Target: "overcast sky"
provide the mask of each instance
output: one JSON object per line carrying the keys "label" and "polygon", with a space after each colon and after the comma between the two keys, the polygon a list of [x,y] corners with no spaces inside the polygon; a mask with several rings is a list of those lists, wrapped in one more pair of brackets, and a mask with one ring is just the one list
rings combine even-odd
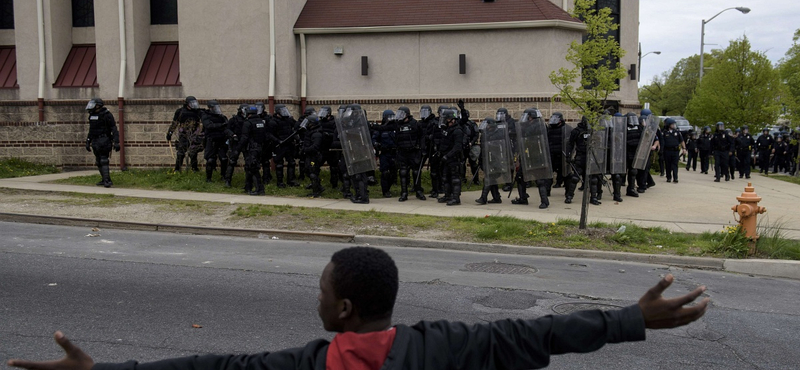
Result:
{"label": "overcast sky", "polygon": [[796,29],[800,28],[800,1],[796,0],[640,0],[640,39],[643,55],[651,51],[661,51],[661,55],[649,54],[642,61],[642,69],[640,86],[651,82],[653,77],[673,67],[680,59],[700,53],[701,20],[711,18],[721,10],[731,7],[747,7],[751,9],[750,14],[743,14],[734,9],[726,11],[707,24],[705,34],[706,52],[716,48],[725,49],[730,41],[746,35],[750,41],[754,50],[763,52],[774,64],[781,59],[792,44],[792,37]]}

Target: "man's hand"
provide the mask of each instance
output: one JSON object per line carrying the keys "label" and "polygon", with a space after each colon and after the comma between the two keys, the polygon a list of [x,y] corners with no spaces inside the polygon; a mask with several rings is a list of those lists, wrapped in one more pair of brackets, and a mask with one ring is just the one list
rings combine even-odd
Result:
{"label": "man's hand", "polygon": [[94,364],[92,358],[85,353],[79,348],[75,346],[58,330],[54,336],[57,343],[62,347],[66,354],[66,356],[60,360],[36,362],[23,360],[13,359],[7,362],[8,366],[18,367],[33,370],[90,370]]}
{"label": "man's hand", "polygon": [[686,295],[671,299],[666,299],[662,297],[662,293],[670,286],[674,279],[673,275],[669,274],[652,288],[640,299],[638,303],[644,318],[646,328],[657,329],[674,328],[688,324],[698,319],[703,316],[711,299],[706,298],[696,305],[689,307],[683,306],[692,302],[702,294],[706,289],[704,285],[698,288]]}
{"label": "man's hand", "polygon": [[92,151],[91,146],[91,141],[88,139],[87,138],[85,145],[85,149],[89,152],[91,152]]}
{"label": "man's hand", "polygon": [[115,152],[119,152],[121,148],[119,143],[115,143],[113,146],[113,148]]}
{"label": "man's hand", "polygon": [[166,135],[166,141],[171,141],[172,136],[172,132],[168,132]]}
{"label": "man's hand", "polygon": [[465,103],[463,99],[459,99],[457,103],[457,105],[459,108],[463,110],[465,105]]}

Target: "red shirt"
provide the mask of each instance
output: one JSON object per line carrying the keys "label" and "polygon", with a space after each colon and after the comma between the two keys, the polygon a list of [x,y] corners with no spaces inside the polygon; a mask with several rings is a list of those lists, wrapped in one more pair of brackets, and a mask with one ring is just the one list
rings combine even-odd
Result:
{"label": "red shirt", "polygon": [[326,370],[379,370],[385,361],[392,346],[397,331],[393,327],[388,330],[376,332],[362,333],[349,332],[337,334],[331,342],[327,351],[326,366]]}

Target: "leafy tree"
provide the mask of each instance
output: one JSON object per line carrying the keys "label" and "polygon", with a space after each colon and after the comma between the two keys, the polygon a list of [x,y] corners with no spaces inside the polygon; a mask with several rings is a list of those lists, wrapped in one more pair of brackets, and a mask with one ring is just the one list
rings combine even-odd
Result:
{"label": "leafy tree", "polygon": [[763,53],[751,50],[751,45],[748,39],[745,37],[734,41],[724,51],[712,70],[704,76],[687,108],[686,117],[693,123],[700,126],[711,125],[719,121],[725,122],[734,127],[745,125],[760,127],[775,122],[781,109],[780,96],[783,88],[778,72]]}
{"label": "leafy tree", "polygon": [[[576,110],[589,121],[590,132],[599,129],[605,101],[619,86],[618,81],[628,74],[618,61],[625,55],[617,40],[608,34],[620,27],[614,22],[609,8],[596,9],[594,0],[576,0],[573,8],[570,14],[575,18],[582,19],[587,28],[583,42],[572,40],[565,59],[574,66],[570,69],[563,67],[549,75],[550,81],[560,91],[553,98],[559,98],[566,104]],[[584,230],[587,226],[589,191],[584,191],[579,228]],[[590,140],[587,150],[591,154],[592,145]]]}
{"label": "leafy tree", "polygon": [[800,42],[800,29],[795,31],[793,38],[793,44],[780,62],[780,73],[782,79],[786,85],[788,93],[784,101],[787,106],[787,114],[790,118],[794,118],[800,115]]}
{"label": "leafy tree", "polygon": [[[684,115],[697,86],[699,78],[699,55],[694,55],[687,58],[682,59],[670,70],[654,78],[653,82],[640,88],[639,95],[641,103],[650,102],[652,111],[659,115],[665,116],[670,115]],[[713,68],[717,61],[721,57],[722,51],[714,50],[705,59],[707,69]]]}

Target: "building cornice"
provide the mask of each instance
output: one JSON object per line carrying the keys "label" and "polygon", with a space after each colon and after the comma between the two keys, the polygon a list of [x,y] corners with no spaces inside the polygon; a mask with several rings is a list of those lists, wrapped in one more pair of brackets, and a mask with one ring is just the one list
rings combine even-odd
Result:
{"label": "building cornice", "polygon": [[586,30],[585,24],[581,22],[558,20],[537,20],[535,21],[497,22],[481,23],[446,24],[426,25],[379,26],[365,27],[342,27],[320,28],[294,28],[294,33],[310,35],[315,34],[351,34],[374,33],[417,32],[452,31],[489,30],[514,29],[543,28],[554,28],[578,31],[582,32]]}

